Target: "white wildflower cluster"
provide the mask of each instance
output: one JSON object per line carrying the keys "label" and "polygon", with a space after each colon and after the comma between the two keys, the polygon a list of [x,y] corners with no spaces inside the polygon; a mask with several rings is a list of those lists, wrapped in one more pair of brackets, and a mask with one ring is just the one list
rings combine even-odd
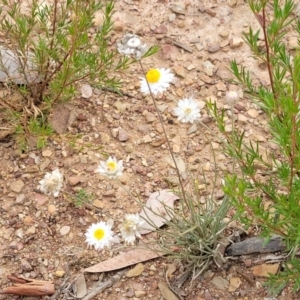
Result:
{"label": "white wildflower cluster", "polygon": [[119,53],[123,55],[130,56],[136,60],[140,60],[144,54],[148,51],[148,47],[147,45],[142,43],[142,42],[138,36],[134,34],[126,34],[121,40],[117,42],[117,49]]}
{"label": "white wildflower cluster", "polygon": [[39,181],[39,184],[38,189],[47,195],[53,195],[54,197],[58,197],[61,187],[62,189],[63,183],[63,176],[60,172],[59,169],[55,169],[54,171],[50,173],[46,173],[43,180]]}
{"label": "white wildflower cluster", "polygon": [[[86,238],[86,242],[89,246],[93,246],[97,250],[101,250],[106,247],[110,247],[117,240],[115,237],[110,225],[102,221],[97,223],[90,226],[85,234]],[[133,244],[137,238],[141,238],[141,235],[139,231],[144,223],[138,214],[126,214],[124,222],[121,224],[120,229],[122,237],[125,243],[129,244]]]}

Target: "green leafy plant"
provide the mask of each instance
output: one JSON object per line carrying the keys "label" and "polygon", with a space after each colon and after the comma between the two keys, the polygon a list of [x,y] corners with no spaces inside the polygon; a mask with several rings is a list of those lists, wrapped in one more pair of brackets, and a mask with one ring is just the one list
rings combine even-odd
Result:
{"label": "green leafy plant", "polygon": [[75,195],[73,195],[74,202],[76,207],[81,207],[84,203],[89,204],[94,198],[94,196],[90,194],[84,189],[80,189]]}
{"label": "green leafy plant", "polygon": [[[220,131],[224,136],[226,141],[224,145],[226,153],[239,165],[240,171],[227,175],[224,188],[225,192],[237,210],[237,215],[240,221],[247,226],[259,225],[262,235],[268,238],[275,233],[284,239],[289,256],[289,260],[282,272],[275,276],[270,276],[269,285],[273,293],[277,293],[287,284],[292,281],[295,292],[300,289],[300,281],[298,276],[300,269],[298,254],[300,238],[300,208],[299,204],[300,194],[300,129],[300,107],[300,55],[298,50],[289,49],[286,43],[286,36],[290,31],[295,32],[300,36],[300,21],[292,15],[295,7],[294,1],[288,0],[284,1],[250,0],[249,5],[260,26],[259,30],[255,31],[250,27],[249,32],[244,33],[244,39],[249,46],[255,58],[266,65],[269,78],[268,86],[254,84],[253,75],[244,67],[238,65],[234,60],[231,64],[231,69],[237,83],[243,87],[250,99],[264,111],[268,126],[273,142],[277,144],[279,154],[268,152],[256,141],[246,142],[244,133],[235,128],[232,133],[226,132],[225,125],[224,112],[219,112],[215,103],[209,102],[210,113],[215,117]],[[263,40],[259,40],[260,32],[262,32]]]}
{"label": "green leafy plant", "polygon": [[[77,0],[42,2],[33,0],[31,4],[5,0],[1,0],[0,21],[0,31],[5,37],[4,42],[0,49],[0,78],[5,84],[7,88],[7,93],[1,93],[0,100],[0,106],[8,110],[21,113],[17,126],[21,125],[25,133],[28,129],[32,133],[30,124],[43,124],[47,122],[47,117],[52,108],[59,103],[69,101],[77,92],[77,86],[79,82],[85,81],[95,87],[117,91],[121,84],[120,79],[115,75],[121,70],[126,69],[131,61],[128,57],[119,57],[115,49],[110,48],[109,44],[110,34],[113,27],[112,17],[114,9],[114,1],[83,1]],[[96,16],[103,20],[96,27],[94,22]],[[34,121],[38,116],[42,116],[38,123]]]}

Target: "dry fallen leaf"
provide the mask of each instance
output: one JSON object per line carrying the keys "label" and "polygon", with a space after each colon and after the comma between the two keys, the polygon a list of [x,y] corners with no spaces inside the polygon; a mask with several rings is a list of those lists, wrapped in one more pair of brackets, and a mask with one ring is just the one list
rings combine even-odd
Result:
{"label": "dry fallen leaf", "polygon": [[171,220],[171,216],[166,212],[166,206],[173,210],[174,201],[179,199],[179,197],[169,190],[162,190],[151,194],[148,200],[144,206],[142,211],[139,215],[145,220],[145,224],[142,227],[140,231],[141,234],[146,234],[150,232],[155,231],[157,227],[161,227],[163,225],[168,221]]}
{"label": "dry fallen leaf", "polygon": [[101,272],[106,272],[123,268],[142,262],[146,261],[162,256],[162,253],[151,251],[153,250],[141,249],[136,249],[121,253],[119,255],[88,268],[84,269],[84,272],[90,272],[94,273]]}

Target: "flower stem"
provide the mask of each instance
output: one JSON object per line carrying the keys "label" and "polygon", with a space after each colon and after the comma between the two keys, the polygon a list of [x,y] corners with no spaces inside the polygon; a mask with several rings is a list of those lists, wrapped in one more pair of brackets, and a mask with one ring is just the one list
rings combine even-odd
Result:
{"label": "flower stem", "polygon": [[145,77],[150,93],[151,98],[153,103],[161,125],[163,130],[163,133],[166,139],[169,150],[170,153],[177,173],[177,178],[178,176],[180,186],[182,191],[183,200],[187,203],[186,195],[185,190],[181,177],[179,169],[175,159],[174,153],[171,147],[169,139],[166,132],[162,117],[160,112],[158,108],[154,97],[152,92],[148,81],[146,75],[146,73],[140,60],[139,59],[139,63],[144,77]]}

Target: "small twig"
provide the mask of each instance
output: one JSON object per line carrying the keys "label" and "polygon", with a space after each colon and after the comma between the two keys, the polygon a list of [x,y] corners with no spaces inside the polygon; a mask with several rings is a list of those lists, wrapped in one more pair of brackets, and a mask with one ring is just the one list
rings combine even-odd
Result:
{"label": "small twig", "polygon": [[88,300],[92,299],[98,294],[102,292],[107,288],[118,282],[127,271],[127,269],[126,269],[119,272],[108,280],[102,283],[102,282],[95,284],[91,291],[83,298],[81,299],[84,300]]}

